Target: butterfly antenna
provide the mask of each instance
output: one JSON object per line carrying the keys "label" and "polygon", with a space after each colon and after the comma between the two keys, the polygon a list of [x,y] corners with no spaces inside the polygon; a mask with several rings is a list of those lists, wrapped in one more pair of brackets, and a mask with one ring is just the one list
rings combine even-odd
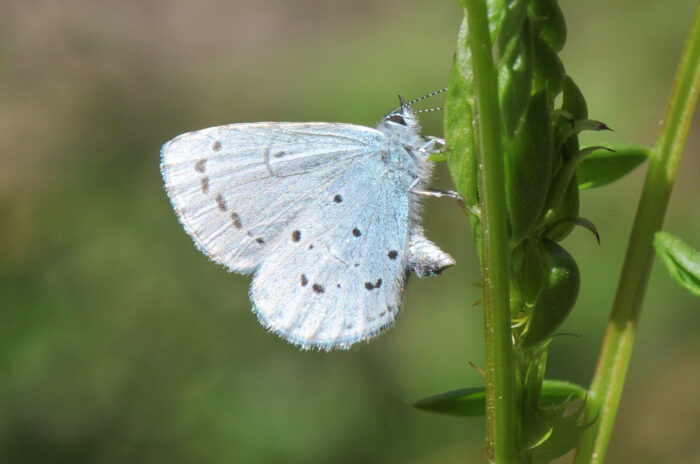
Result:
{"label": "butterfly antenna", "polygon": [[[406,102],[400,93],[398,96],[401,105],[390,112],[385,116],[387,116],[394,114],[398,111],[407,106],[411,106],[412,104],[443,93],[447,91],[447,88],[443,88],[438,90],[434,91],[423,96]],[[416,113],[438,111],[445,108],[439,107],[416,111]]]}
{"label": "butterfly antenna", "polygon": [[419,113],[431,112],[444,110],[444,107],[435,107],[431,108],[423,109],[415,111],[416,114]]}
{"label": "butterfly antenna", "polygon": [[412,105],[412,104],[443,93],[447,91],[447,88],[443,88],[430,93],[429,93],[425,95],[407,102],[408,105]]}

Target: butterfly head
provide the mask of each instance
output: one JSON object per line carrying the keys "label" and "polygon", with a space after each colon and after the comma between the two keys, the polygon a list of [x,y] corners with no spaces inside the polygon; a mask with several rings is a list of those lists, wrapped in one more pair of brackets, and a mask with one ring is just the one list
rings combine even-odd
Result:
{"label": "butterfly head", "polygon": [[397,131],[405,130],[416,133],[420,132],[420,127],[415,110],[411,107],[410,102],[405,102],[402,96],[399,95],[400,106],[384,117],[384,123],[387,127]]}

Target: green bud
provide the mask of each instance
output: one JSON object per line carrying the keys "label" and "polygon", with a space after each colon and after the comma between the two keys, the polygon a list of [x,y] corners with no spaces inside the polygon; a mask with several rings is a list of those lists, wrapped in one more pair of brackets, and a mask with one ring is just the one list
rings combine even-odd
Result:
{"label": "green bud", "polygon": [[548,257],[540,239],[529,239],[524,241],[521,245],[514,250],[512,259],[513,267],[513,278],[516,282],[519,298],[521,303],[528,307],[532,307],[535,302],[539,291],[547,278],[548,272]]}
{"label": "green bud", "polygon": [[536,35],[540,37],[557,53],[562,49],[566,41],[567,31],[563,14],[558,5],[557,0],[532,0],[529,7],[530,18],[532,19],[533,29]]}
{"label": "green bud", "polygon": [[580,276],[578,267],[573,257],[561,246],[550,240],[544,239],[542,243],[549,261],[548,276],[537,296],[530,319],[524,334],[520,341],[520,346],[525,349],[533,348],[549,339],[562,324],[574,306],[578,295],[580,283]]}
{"label": "green bud", "polygon": [[536,91],[546,89],[550,100],[550,106],[554,99],[562,90],[562,84],[565,74],[564,67],[557,55],[547,43],[536,36],[534,42],[534,75],[533,90]]}
{"label": "green bud", "polygon": [[506,139],[510,139],[518,128],[528,105],[532,88],[533,70],[533,39],[527,18],[523,24],[522,31],[509,42],[507,47],[497,65],[497,69],[499,85],[499,96],[502,118]]}
{"label": "green bud", "polygon": [[529,235],[536,225],[546,201],[551,179],[553,154],[552,149],[552,138],[550,120],[550,111],[545,90],[533,96],[528,106],[524,121],[505,151],[505,172],[507,203],[510,222],[510,239],[516,243]]}

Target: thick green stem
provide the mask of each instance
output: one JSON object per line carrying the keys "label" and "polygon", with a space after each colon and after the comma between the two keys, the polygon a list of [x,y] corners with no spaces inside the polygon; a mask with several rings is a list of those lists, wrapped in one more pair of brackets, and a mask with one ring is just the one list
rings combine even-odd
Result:
{"label": "thick green stem", "polygon": [[699,6],[678,70],[663,127],[650,163],[628,246],[624,264],[597,368],[589,393],[587,404],[587,420],[595,420],[594,424],[587,432],[576,458],[576,464],[593,463],[602,463],[609,443],[633,346],[638,321],[653,259],[653,236],[661,228],[678,167],[681,158],[700,89],[700,10]]}
{"label": "thick green stem", "polygon": [[480,155],[483,168],[481,204],[483,231],[483,251],[482,270],[485,284],[484,295],[485,314],[486,380],[487,451],[490,461],[497,463],[519,463],[519,419],[514,358],[510,326],[511,322],[509,298],[509,254],[507,228],[503,153],[501,145],[501,123],[498,98],[497,79],[492,57],[492,45],[490,40],[486,6],[484,0],[463,0],[466,7],[470,48],[472,53],[477,109],[477,121]]}

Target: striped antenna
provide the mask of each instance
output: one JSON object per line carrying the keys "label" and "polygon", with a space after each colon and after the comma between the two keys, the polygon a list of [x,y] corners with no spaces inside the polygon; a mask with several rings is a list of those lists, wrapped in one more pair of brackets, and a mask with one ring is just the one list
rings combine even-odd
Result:
{"label": "striped antenna", "polygon": [[447,88],[442,88],[444,89],[437,90],[433,92],[427,94],[421,97],[411,100],[405,104],[410,105],[428,98],[438,95],[447,91]]}
{"label": "striped antenna", "polygon": [[[442,88],[418,98],[411,100],[407,102],[399,95],[401,106],[396,108],[387,114],[385,117],[395,114],[399,111],[405,106],[409,106],[415,103],[437,95],[438,95],[447,91],[447,88]],[[415,111],[417,113],[436,111],[444,109],[440,107],[427,109]]]}
{"label": "striped antenna", "polygon": [[435,107],[431,108],[423,109],[415,111],[416,114],[419,113],[431,112],[444,110],[444,107]]}

